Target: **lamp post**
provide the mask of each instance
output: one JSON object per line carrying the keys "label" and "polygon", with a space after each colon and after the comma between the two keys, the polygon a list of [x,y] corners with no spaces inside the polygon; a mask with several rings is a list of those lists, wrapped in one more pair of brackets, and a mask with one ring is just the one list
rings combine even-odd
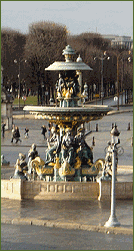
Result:
{"label": "lamp post", "polygon": [[100,93],[102,105],[103,105],[104,90],[103,85],[103,68],[104,64],[103,61],[107,58],[109,60],[111,58],[106,55],[106,50],[102,55],[102,57],[96,57],[93,59],[96,60],[98,58],[100,61],[101,59],[101,89]]}
{"label": "lamp post", "polygon": [[[121,51],[123,52],[117,54],[114,52],[112,53],[116,56],[117,60],[117,99],[118,97],[117,104],[117,110],[119,110],[119,59],[122,54],[126,52],[125,51]],[[131,58],[129,56],[128,60],[130,63]],[[131,52],[132,51],[128,51],[129,55]],[[123,83],[123,78],[122,81]]]}
{"label": "lamp post", "polygon": [[[80,96],[82,93],[82,71],[81,70],[77,70],[76,72],[79,77],[78,78],[79,85],[80,91]],[[77,63],[82,62],[82,58],[80,56],[80,54],[76,60],[76,62],[79,62]],[[81,98],[78,102],[79,105],[81,105]]]}
{"label": "lamp post", "polygon": [[117,57],[117,99],[118,97],[117,102],[117,110],[119,110],[119,59],[120,53]]}
{"label": "lamp post", "polygon": [[119,141],[118,137],[120,134],[120,133],[117,128],[116,123],[111,131],[111,135],[112,139],[111,141],[112,149],[112,179],[111,196],[111,214],[108,221],[106,222],[104,226],[107,227],[113,227],[120,226],[120,224],[117,219],[115,212],[115,182],[116,178],[115,173],[117,166],[117,156],[118,158],[117,153],[118,155],[117,151],[117,147],[115,146],[120,143],[120,139]]}
{"label": "lamp post", "polygon": [[123,85],[124,71],[124,59],[122,57],[122,68],[121,81],[121,105],[123,105]]}
{"label": "lamp post", "polygon": [[19,72],[18,76],[19,80],[19,84],[18,97],[18,108],[20,108],[20,96],[21,88],[20,77],[21,67],[21,63],[23,60],[26,64],[27,60],[22,59],[22,60],[19,58],[18,62],[15,58],[14,63],[18,64],[16,63],[18,63],[19,67]]}

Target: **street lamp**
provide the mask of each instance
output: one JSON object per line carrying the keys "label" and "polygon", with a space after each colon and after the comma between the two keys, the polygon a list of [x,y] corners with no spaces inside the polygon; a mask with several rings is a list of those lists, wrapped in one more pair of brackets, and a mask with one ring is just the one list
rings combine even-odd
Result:
{"label": "street lamp", "polygon": [[109,59],[111,58],[106,55],[106,50],[102,55],[102,57],[96,57],[93,59],[96,60],[98,58],[100,61],[101,59],[101,96],[102,106],[103,104],[104,91],[103,88],[103,65],[104,65],[103,61],[107,58],[108,61]]}
{"label": "street lamp", "polygon": [[117,150],[117,144],[121,143],[120,142],[119,138],[117,137],[121,134],[120,133],[117,128],[116,123],[111,131],[111,137],[112,153],[112,179],[111,196],[111,214],[108,221],[106,222],[104,226],[107,227],[113,227],[120,226],[120,224],[117,219],[115,212],[115,184],[116,176],[115,174],[117,166],[117,162],[118,158],[117,160],[118,155]]}
{"label": "street lamp", "polygon": [[21,67],[21,63],[23,60],[26,64],[27,60],[23,59],[22,60],[19,58],[18,62],[15,58],[14,63],[18,64],[16,63],[18,63],[19,67],[19,72],[18,76],[19,80],[19,85],[18,98],[18,108],[20,108],[20,93],[21,89],[20,80],[20,74],[21,70],[20,65]]}
{"label": "street lamp", "polygon": [[[117,60],[117,99],[118,97],[117,104],[117,110],[119,110],[119,59],[122,54],[126,52],[125,51],[121,51],[123,52],[117,54],[114,52],[112,53],[116,56]],[[130,58],[129,56],[128,61],[131,62],[131,57]],[[131,52],[132,51],[128,51],[130,55]]]}

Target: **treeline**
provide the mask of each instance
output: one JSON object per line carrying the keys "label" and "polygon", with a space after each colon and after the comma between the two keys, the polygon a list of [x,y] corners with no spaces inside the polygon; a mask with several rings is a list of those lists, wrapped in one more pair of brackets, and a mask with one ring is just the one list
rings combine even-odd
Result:
{"label": "treeline", "polygon": [[[110,95],[116,92],[117,68],[117,55],[121,52],[119,67],[119,78],[120,88],[133,88],[133,69],[132,62],[128,63],[128,52],[125,48],[121,49],[120,48],[112,49],[109,40],[103,39],[100,34],[88,33],[83,33],[79,35],[72,36],[68,34],[66,26],[57,24],[50,22],[40,22],[29,25],[29,34],[23,34],[15,30],[1,29],[1,64],[3,68],[3,84],[6,89],[13,92],[14,96],[18,94],[19,80],[20,76],[21,95],[28,95],[29,89],[32,95],[38,94],[38,104],[48,103],[50,97],[55,98],[55,83],[58,77],[58,72],[46,72],[43,70],[55,61],[64,61],[64,57],[61,55],[63,50],[67,44],[71,45],[73,49],[75,49],[76,53],[74,60],[80,55],[83,61],[91,67],[93,71],[83,73],[83,83],[87,82],[89,89],[89,99],[92,99],[94,93],[100,93],[101,73],[101,63],[100,57],[102,57],[105,50],[110,58],[109,60],[105,59],[103,67],[103,78],[105,95]],[[97,60],[94,60],[95,56]]]}

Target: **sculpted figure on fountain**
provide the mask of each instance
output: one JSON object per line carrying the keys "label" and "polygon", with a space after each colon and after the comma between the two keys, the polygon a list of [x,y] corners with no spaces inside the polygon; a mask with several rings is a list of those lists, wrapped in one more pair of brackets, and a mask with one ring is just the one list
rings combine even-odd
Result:
{"label": "sculpted figure on fountain", "polygon": [[78,131],[77,135],[75,137],[75,144],[77,148],[76,150],[77,154],[77,155],[79,158],[81,162],[81,167],[85,167],[86,166],[88,168],[92,165],[93,161],[93,155],[92,150],[87,144],[85,140],[86,136],[85,133],[85,129],[83,128],[79,128]]}
{"label": "sculpted figure on fountain", "polygon": [[70,128],[68,128],[64,131],[66,131],[65,135],[63,136],[62,143],[62,161],[61,161],[62,163],[66,161],[71,165],[73,165],[74,161],[74,137],[72,135],[72,129]]}
{"label": "sculpted figure on fountain", "polygon": [[14,176],[10,178],[17,179],[23,179],[27,180],[27,177],[25,175],[28,170],[27,163],[25,160],[26,159],[26,155],[21,153],[19,153],[19,157],[16,162],[15,167],[15,169]]}
{"label": "sculpted figure on fountain", "polygon": [[63,78],[61,74],[59,74],[59,78],[56,83],[57,97],[61,97],[62,96],[63,88],[65,88],[65,84]]}
{"label": "sculpted figure on fountain", "polygon": [[66,73],[65,71],[64,76],[60,74],[59,75],[59,80],[57,80],[56,84],[57,94],[57,98],[61,98],[60,97],[68,99],[69,98],[77,97],[79,93],[80,89],[79,91],[78,75],[75,72],[71,71],[67,72]]}
{"label": "sculpted figure on fountain", "polygon": [[32,170],[32,165],[31,164],[32,160],[34,160],[38,155],[38,151],[36,149],[36,144],[33,143],[31,146],[31,147],[28,153],[28,173],[31,174]]}
{"label": "sculpted figure on fountain", "polygon": [[50,139],[47,140],[48,145],[48,149],[46,153],[46,165],[51,162],[55,163],[53,162],[55,162],[55,157],[59,150],[60,144],[59,134],[57,132],[56,127],[53,126],[51,129],[51,131],[52,135]]}

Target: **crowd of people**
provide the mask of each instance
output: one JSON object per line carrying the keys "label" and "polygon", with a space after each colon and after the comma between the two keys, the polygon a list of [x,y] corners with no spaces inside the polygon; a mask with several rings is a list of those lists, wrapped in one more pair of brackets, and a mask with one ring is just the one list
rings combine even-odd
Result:
{"label": "crowd of people", "polygon": [[[19,127],[14,125],[13,123],[11,134],[11,143],[12,143],[16,142],[15,143],[21,142],[23,141],[19,138],[21,137]],[[51,131],[52,125],[50,122],[48,125],[48,130],[45,125],[42,125],[41,128],[41,134],[43,135],[43,139],[46,140],[47,140],[46,133],[47,131],[48,133],[48,137],[49,139],[51,135]],[[1,131],[3,139],[5,136],[5,131],[6,123],[2,122],[1,127]],[[29,137],[29,129],[26,127],[24,130],[24,135],[25,139],[28,139]]]}

